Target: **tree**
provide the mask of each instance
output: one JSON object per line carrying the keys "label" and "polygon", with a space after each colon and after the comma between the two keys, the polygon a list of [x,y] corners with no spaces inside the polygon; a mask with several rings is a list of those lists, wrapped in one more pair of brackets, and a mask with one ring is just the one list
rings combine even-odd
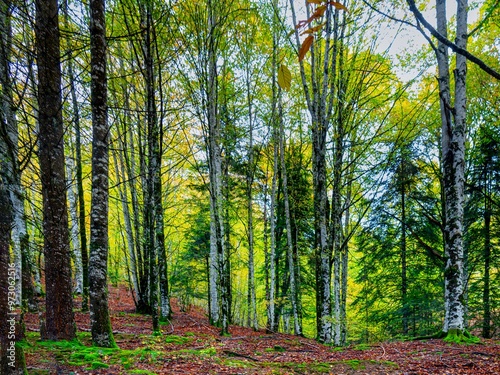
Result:
{"label": "tree", "polygon": [[[317,337],[320,342],[327,343],[332,342],[331,301],[331,268],[330,264],[331,252],[328,229],[329,216],[327,186],[326,144],[332,110],[336,56],[336,32],[338,24],[338,12],[330,5],[321,5],[325,19],[325,26],[324,47],[319,45],[311,46],[314,39],[312,35],[308,36],[303,45],[311,47],[311,73],[308,80],[303,60],[306,50],[299,41],[299,29],[295,28],[295,40],[299,54],[301,79],[308,108],[311,118],[312,161],[313,179],[316,265],[316,313]],[[294,26],[298,25],[294,3],[290,1]],[[311,4],[307,4],[309,13]]]}
{"label": "tree", "polygon": [[[72,213],[72,231],[78,231],[78,234],[72,234],[73,240],[74,251],[81,254],[75,254],[75,267],[76,291],[82,295],[82,311],[88,311],[89,288],[88,271],[88,258],[87,243],[85,202],[83,182],[82,160],[81,119],[76,84],[76,76],[74,69],[73,47],[71,43],[71,39],[67,36],[67,73],[73,113],[72,114],[72,121],[74,125],[75,176],[77,189],[76,190],[76,197],[71,197],[75,193],[68,190],[71,208],[71,199],[78,199],[74,204],[75,208]],[[68,1],[64,0],[62,8],[64,19],[64,25],[68,33],[70,32],[70,20],[68,8]],[[67,166],[68,172],[74,169],[69,165]],[[68,181],[72,179],[70,174],[68,173]],[[67,163],[71,164],[71,157]],[[76,213],[76,205],[79,209]],[[68,189],[73,190],[73,186]]]}
{"label": "tree", "polygon": [[[451,338],[462,335],[465,328],[464,304],[463,299],[464,288],[463,267],[463,228],[465,151],[466,119],[466,57],[456,54],[455,83],[455,103],[452,110],[450,90],[450,79],[448,55],[448,47],[440,40],[435,51],[438,63],[441,117],[442,128],[441,135],[442,162],[445,224],[444,229],[444,254],[446,261],[444,273],[445,281],[445,314],[443,330]],[[467,0],[459,0],[457,4],[456,43],[458,47],[465,49],[467,40]],[[447,37],[446,1],[438,0],[436,3],[437,29],[440,34]]]}
{"label": "tree", "polygon": [[92,145],[92,190],[89,271],[90,310],[92,339],[95,346],[108,347],[116,346],[113,337],[108,306],[107,272],[108,254],[108,206],[109,162],[109,131],[107,113],[107,85],[106,62],[106,37],[105,4],[104,0],[91,0],[90,5],[91,69],[91,99],[93,132]]}
{"label": "tree", "polygon": [[[0,218],[0,316],[5,323],[1,325],[0,332],[0,373],[7,375],[27,374],[23,350],[18,343],[22,334],[18,319],[15,313],[15,281],[16,277],[15,268],[10,259],[10,239],[13,223],[13,209],[10,199],[9,185],[5,172],[8,168],[7,163],[5,142],[0,138],[0,211],[1,213]],[[2,129],[6,125],[2,120]]]}
{"label": "tree", "polygon": [[51,340],[72,339],[76,338],[76,329],[73,311],[72,287],[66,194],[66,187],[62,111],[60,49],[59,45],[60,35],[58,23],[58,0],[36,1],[36,20],[35,31],[38,69],[39,145],[38,155],[40,167],[43,201],[43,223],[46,291],[46,321],[41,333],[42,338]]}
{"label": "tree", "polygon": [[[24,224],[23,220],[15,222],[16,215],[12,201],[19,192],[20,182],[16,177],[18,173],[12,173],[17,164],[18,149],[12,138],[14,115],[12,111],[13,106],[8,53],[11,47],[10,10],[10,1],[0,2],[0,28],[1,34],[0,49],[0,180],[0,316],[3,322],[0,329],[0,374],[27,374],[23,350],[18,344],[23,334],[16,311],[16,299],[20,298],[21,291],[18,286],[21,278],[15,263],[11,262],[10,252],[11,246],[11,234],[16,225]],[[18,235],[22,228],[17,227]],[[15,209],[20,210],[19,205]],[[18,240],[17,245],[21,245]]]}

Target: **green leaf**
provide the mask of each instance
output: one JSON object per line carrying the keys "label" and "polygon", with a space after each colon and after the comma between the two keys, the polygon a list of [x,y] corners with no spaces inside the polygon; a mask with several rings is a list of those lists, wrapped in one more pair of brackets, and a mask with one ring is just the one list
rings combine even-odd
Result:
{"label": "green leaf", "polygon": [[281,64],[278,70],[278,83],[281,88],[287,91],[291,88],[291,78],[292,78],[290,70],[283,64]]}

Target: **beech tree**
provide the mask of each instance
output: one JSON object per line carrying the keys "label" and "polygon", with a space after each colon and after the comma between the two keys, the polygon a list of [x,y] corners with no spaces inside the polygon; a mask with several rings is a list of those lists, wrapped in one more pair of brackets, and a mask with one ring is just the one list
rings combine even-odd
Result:
{"label": "beech tree", "polygon": [[[62,6],[62,10],[64,18],[63,24],[69,36],[66,37],[66,53],[68,57],[66,62],[67,76],[72,113],[71,121],[74,126],[74,138],[70,142],[74,147],[74,155],[69,155],[67,168],[68,172],[67,181],[73,181],[73,169],[76,182],[76,191],[74,191],[73,183],[69,184],[68,192],[69,196],[72,227],[72,239],[75,256],[75,276],[76,284],[75,291],[82,294],[82,311],[88,311],[89,288],[88,269],[87,232],[85,204],[82,163],[81,109],[79,105],[77,86],[77,72],[75,72],[73,50],[74,47],[71,40],[72,33],[70,28],[71,24],[68,7],[68,1],[64,0]],[[73,156],[75,157],[74,167],[71,165]]]}
{"label": "beech tree", "polygon": [[92,340],[95,345],[105,347],[111,347],[116,346],[113,337],[109,314],[108,301],[107,274],[109,245],[108,238],[108,223],[109,145],[109,131],[107,111],[106,36],[105,5],[104,0],[91,0],[90,5],[91,69],[91,99],[93,132],[92,143],[92,190],[89,271],[89,287]]}
{"label": "beech tree", "polygon": [[39,158],[43,200],[43,217],[46,299],[46,317],[45,326],[41,326],[41,335],[43,339],[57,340],[66,339],[70,340],[76,338],[76,329],[73,311],[72,286],[66,191],[65,164],[63,133],[61,85],[60,43],[60,35],[58,21],[58,0],[36,1],[36,24],[35,28],[38,72],[39,144],[38,158]]}

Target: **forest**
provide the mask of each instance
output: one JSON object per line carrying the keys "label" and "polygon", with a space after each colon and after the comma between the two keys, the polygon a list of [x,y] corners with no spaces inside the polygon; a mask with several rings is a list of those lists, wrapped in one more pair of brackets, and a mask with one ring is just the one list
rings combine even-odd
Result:
{"label": "forest", "polygon": [[[420,366],[400,354],[463,350],[459,365],[450,353],[448,367],[462,369],[455,373],[500,373],[500,6],[498,0],[415,1],[367,0],[0,0],[0,374],[340,373],[444,373],[444,368]],[[369,354],[376,346],[384,355]],[[295,350],[307,356],[294,358]]]}

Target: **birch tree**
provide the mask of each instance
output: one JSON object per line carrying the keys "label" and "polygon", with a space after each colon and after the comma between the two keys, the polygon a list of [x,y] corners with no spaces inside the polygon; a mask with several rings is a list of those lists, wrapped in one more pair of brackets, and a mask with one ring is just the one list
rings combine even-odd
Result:
{"label": "birch tree", "polygon": [[[22,347],[18,343],[21,338],[21,327],[17,318],[13,311],[15,311],[14,300],[10,299],[11,294],[11,290],[15,290],[15,285],[16,273],[10,258],[10,250],[11,234],[14,223],[13,207],[10,198],[9,180],[7,174],[5,173],[8,169],[8,157],[6,143],[3,133],[0,137],[0,211],[2,214],[0,216],[0,316],[4,322],[0,327],[0,373],[7,375],[22,375],[27,374],[26,366]],[[0,117],[2,129],[2,134],[5,129],[5,125],[4,119]],[[15,333],[13,338],[12,335],[11,327],[13,327]]]}
{"label": "birch tree", "polygon": [[11,182],[9,191],[11,195],[11,201],[13,208],[14,218],[12,230],[13,250],[14,257],[13,261],[16,267],[16,303],[21,306],[22,296],[22,256],[29,251],[28,246],[28,237],[26,225],[24,202],[24,193],[21,184],[21,170],[18,159],[19,150],[18,141],[18,126],[16,118],[11,73],[11,67],[12,31],[10,9],[12,5],[10,1],[4,1],[0,10],[0,31],[2,35],[0,46],[0,76],[1,92],[0,103],[2,115],[2,123],[6,143],[9,147],[11,154],[6,165],[9,171]]}
{"label": "birch tree", "polygon": [[[466,124],[466,64],[467,60],[462,54],[456,54],[454,107],[451,100],[450,73],[448,46],[439,40],[435,50],[438,67],[438,78],[440,97],[441,123],[441,139],[444,206],[444,245],[445,267],[444,273],[445,283],[445,314],[443,330],[453,340],[462,336],[465,328],[464,303],[463,296],[464,291],[463,234],[465,146]],[[466,49],[467,37],[467,0],[457,0],[456,30],[456,44],[459,48]],[[446,14],[446,0],[437,0],[436,5],[437,31],[447,39],[448,25]]]}

